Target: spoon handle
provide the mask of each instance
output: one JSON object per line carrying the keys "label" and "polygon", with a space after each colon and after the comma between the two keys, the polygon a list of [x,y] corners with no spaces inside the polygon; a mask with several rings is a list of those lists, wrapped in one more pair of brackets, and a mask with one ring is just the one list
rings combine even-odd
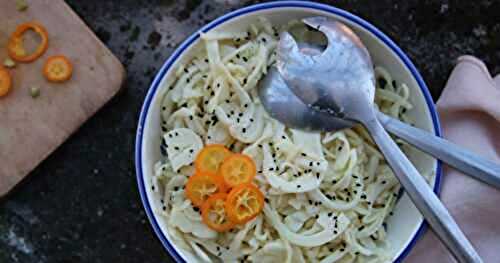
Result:
{"label": "spoon handle", "polygon": [[413,127],[398,120],[390,117],[378,111],[377,117],[386,130],[404,140],[419,149],[429,154],[462,172],[497,188],[500,189],[500,165],[495,163],[439,137],[420,129]]}
{"label": "spoon handle", "polygon": [[404,189],[437,235],[448,248],[459,262],[482,262],[480,257],[447,210],[428,184],[384,129],[381,124],[377,119],[373,119],[363,122],[364,126],[369,130],[372,137],[385,157],[388,163]]}

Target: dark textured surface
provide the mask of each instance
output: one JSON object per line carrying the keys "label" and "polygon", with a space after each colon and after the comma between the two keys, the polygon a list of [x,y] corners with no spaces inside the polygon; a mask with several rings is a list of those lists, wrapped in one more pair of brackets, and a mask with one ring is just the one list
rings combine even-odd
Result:
{"label": "dark textured surface", "polygon": [[[177,44],[203,24],[226,12],[251,3],[239,3],[235,1],[185,1],[163,0],[138,1],[128,0],[115,1],[107,0],[70,0],[69,3],[126,66],[128,75],[123,92],[110,102],[32,173],[30,177],[5,199],[0,202],[0,262],[167,262],[171,260],[155,236],[144,214],[136,186],[133,158],[135,132],[140,107],[149,85],[155,73]],[[437,1],[411,0],[407,1],[371,0],[344,1],[329,1],[365,18],[384,31],[406,51],[420,70],[436,100],[457,57],[462,54],[473,54],[484,60],[493,72],[499,72],[500,46],[500,1]]]}

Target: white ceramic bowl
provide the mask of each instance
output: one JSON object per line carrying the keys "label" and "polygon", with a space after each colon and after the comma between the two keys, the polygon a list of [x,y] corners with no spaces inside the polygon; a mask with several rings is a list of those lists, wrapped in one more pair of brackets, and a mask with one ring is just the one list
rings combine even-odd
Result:
{"label": "white ceramic bowl", "polygon": [[[293,19],[299,19],[304,17],[321,15],[342,21],[355,31],[367,47],[375,64],[385,67],[397,81],[405,83],[411,88],[411,101],[414,107],[408,114],[414,121],[416,126],[440,136],[440,131],[438,117],[431,97],[425,84],[417,70],[400,48],[384,34],[369,23],[354,15],[342,10],[330,6],[308,2],[296,1],[282,1],[255,5],[237,10],[221,17],[213,21],[198,31],[205,32],[212,30],[245,29],[248,25],[256,22],[259,17],[266,17],[274,24],[283,24]],[[156,233],[164,246],[173,258],[179,262],[195,262],[193,255],[176,247],[172,242],[166,229],[166,219],[152,212],[152,204],[159,203],[159,198],[151,189],[151,179],[154,164],[160,159],[160,101],[167,87],[166,83],[169,78],[173,78],[174,71],[180,63],[190,59],[190,51],[200,44],[199,32],[196,32],[183,42],[165,63],[155,78],[148,93],[142,108],[138,128],[136,142],[136,161],[137,177],[140,193],[145,210]],[[394,261],[399,262],[405,257],[425,228],[422,217],[405,193],[400,199],[395,207],[394,214],[388,221],[388,236]],[[439,191],[439,185],[441,170],[439,162],[417,151],[410,151],[408,155],[420,172],[434,175],[432,182],[435,191]]]}

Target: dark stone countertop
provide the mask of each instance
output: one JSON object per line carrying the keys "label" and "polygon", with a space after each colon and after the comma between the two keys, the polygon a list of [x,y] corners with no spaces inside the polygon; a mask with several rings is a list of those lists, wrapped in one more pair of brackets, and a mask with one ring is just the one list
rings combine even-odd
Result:
{"label": "dark stone countertop", "polygon": [[[236,0],[190,0],[186,1],[162,0],[139,1],[131,0],[112,1],[108,0],[67,0],[75,10],[120,59],[127,69],[128,74],[123,91],[85,124],[65,143],[46,160],[13,192],[0,202],[0,262],[167,262],[172,261],[154,234],[143,211],[136,185],[133,154],[138,114],[149,85],[155,73],[177,44],[202,25],[226,12],[251,3],[240,3]],[[409,55],[421,72],[430,88],[436,100],[456,59],[460,54],[473,54],[484,60],[493,72],[500,71],[500,1],[489,0],[467,1],[410,0],[406,1],[378,0],[343,0],[331,2],[368,20],[392,37]]]}

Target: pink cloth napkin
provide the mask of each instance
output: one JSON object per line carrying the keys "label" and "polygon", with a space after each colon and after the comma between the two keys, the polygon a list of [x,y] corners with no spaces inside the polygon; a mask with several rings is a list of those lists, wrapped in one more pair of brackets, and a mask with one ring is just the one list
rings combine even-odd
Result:
{"label": "pink cloth napkin", "polygon": [[[444,136],[447,139],[493,161],[500,163],[500,74],[493,79],[483,62],[471,56],[462,56],[455,67],[437,104]],[[442,186],[441,199],[485,262],[500,262],[500,191],[463,174],[449,167],[445,166]],[[428,231],[418,242],[405,261],[410,263],[425,262],[437,262],[441,263],[456,262],[451,255],[439,241],[432,231]]]}

